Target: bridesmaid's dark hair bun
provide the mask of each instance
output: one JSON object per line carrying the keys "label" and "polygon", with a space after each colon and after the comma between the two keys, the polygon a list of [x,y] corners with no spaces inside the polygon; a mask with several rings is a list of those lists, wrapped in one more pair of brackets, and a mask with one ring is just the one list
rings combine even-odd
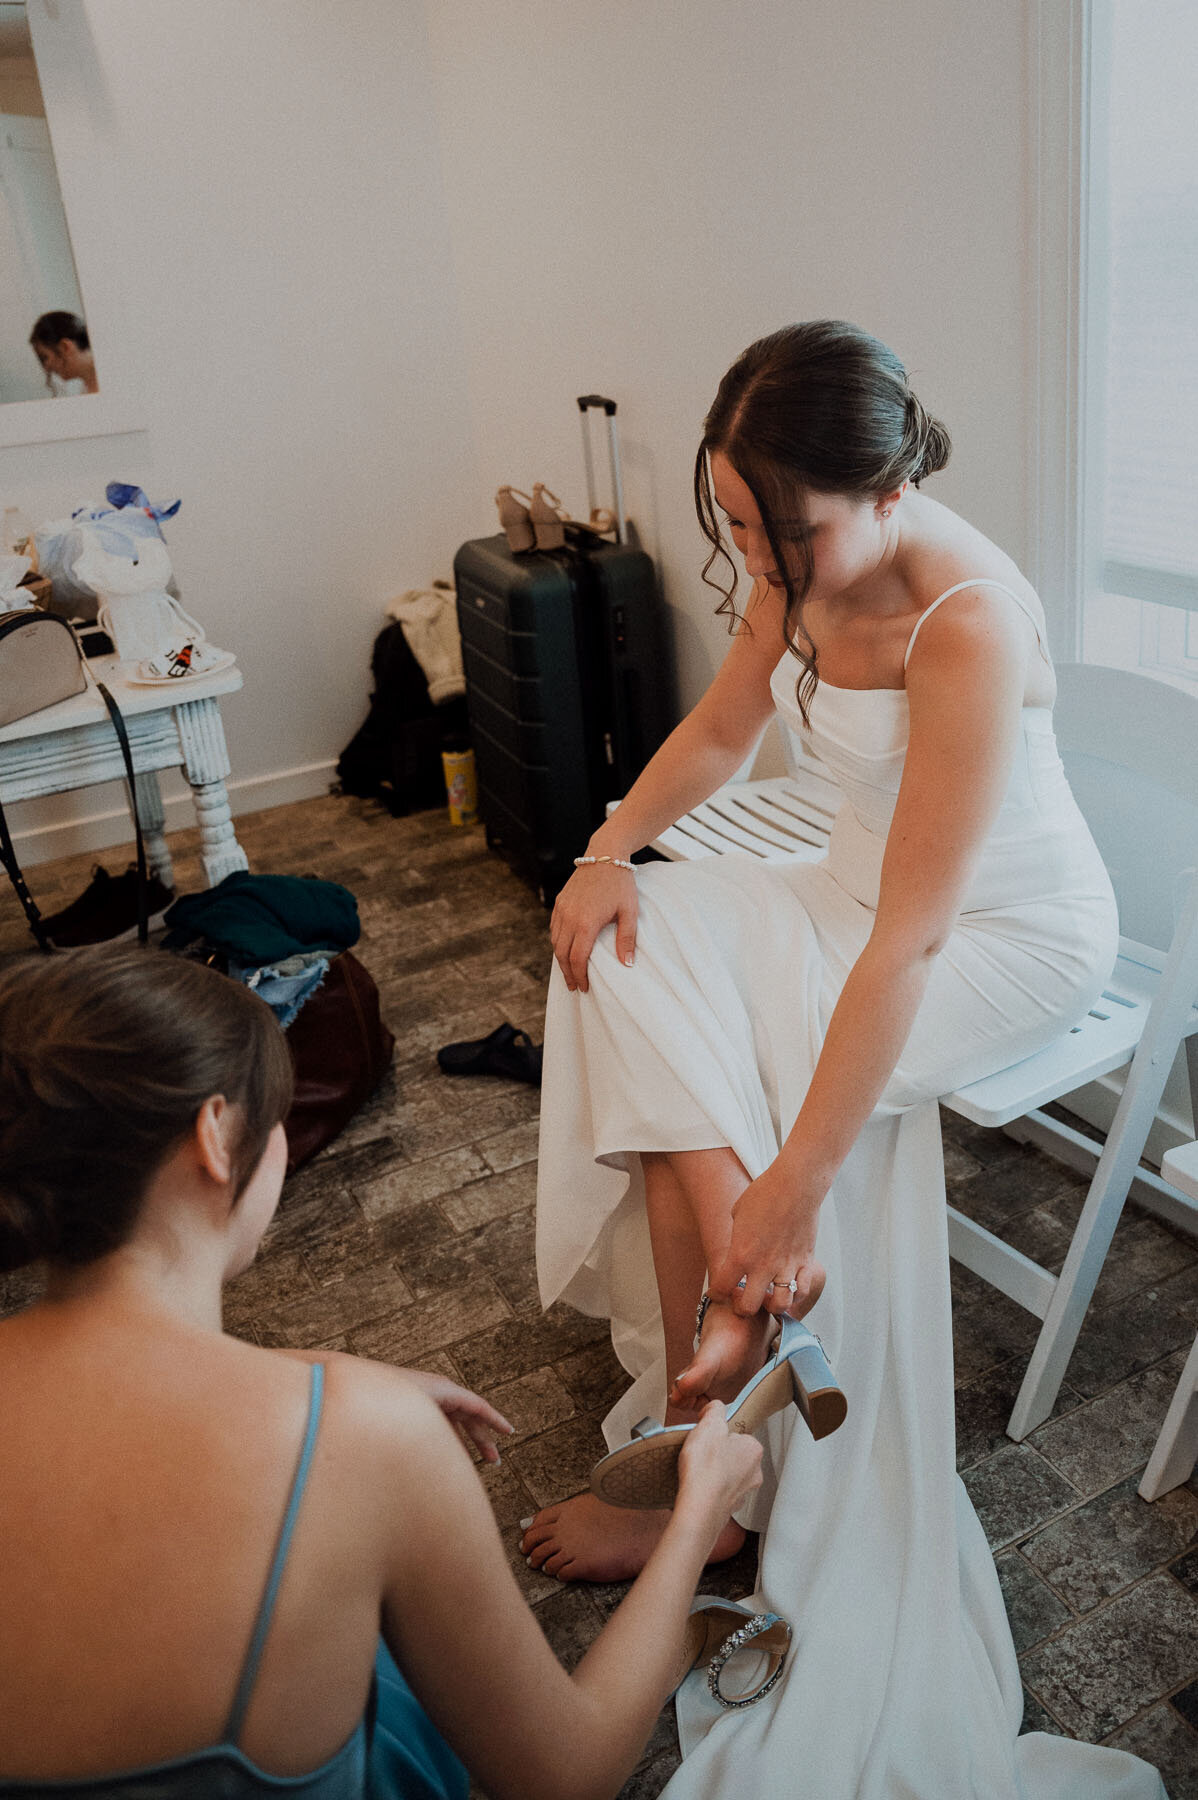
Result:
{"label": "bridesmaid's dark hair bun", "polygon": [[[866,501],[895,491],[906,481],[915,485],[947,465],[952,447],[946,427],[927,412],[910,388],[905,366],[885,344],[855,325],[839,320],[814,320],[788,326],[751,344],[726,372],[705,422],[695,467],[695,500],[701,527],[712,548],[702,576],[724,596],[718,611],[729,617],[731,630],[740,622],[733,603],[738,573],[722,539],[709,470],[710,453],[720,451],[754,495],[785,590],[784,641],[803,666],[796,696],[805,719],[817,682],[817,652],[802,624],[802,607],[811,582],[811,553],[803,527],[805,492],[819,491]],[[732,577],[727,586],[711,579],[711,570],[722,557]]]}
{"label": "bridesmaid's dark hair bun", "polygon": [[271,1132],[290,1107],[292,1072],[287,1044],[268,1006],[246,988],[195,962],[148,950],[105,947],[18,961],[0,973],[0,1273],[38,1261],[83,1266],[119,1248],[132,1234],[147,1186],[167,1155],[190,1131],[205,1100],[220,1093],[241,1112],[241,1133],[234,1160],[233,1196],[239,1196],[260,1160]]}

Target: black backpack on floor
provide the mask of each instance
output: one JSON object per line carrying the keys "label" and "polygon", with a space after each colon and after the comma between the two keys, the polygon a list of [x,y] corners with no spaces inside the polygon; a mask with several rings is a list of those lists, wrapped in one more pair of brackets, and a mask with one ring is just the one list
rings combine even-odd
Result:
{"label": "black backpack on floor", "polygon": [[375,641],[370,667],[374,683],[368,717],[340,757],[336,771],[344,793],[380,799],[395,816],[445,804],[446,794],[440,753],[445,749],[460,748],[468,742],[468,717],[464,696],[434,704],[430,698],[427,680],[398,623],[386,626]]}

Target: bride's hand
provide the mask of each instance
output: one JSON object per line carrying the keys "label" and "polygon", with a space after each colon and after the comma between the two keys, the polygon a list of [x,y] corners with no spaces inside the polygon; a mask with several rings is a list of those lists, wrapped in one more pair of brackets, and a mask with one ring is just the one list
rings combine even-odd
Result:
{"label": "bride's hand", "polygon": [[635,947],[637,912],[637,891],[634,873],[609,863],[597,863],[578,868],[559,893],[552,913],[550,929],[553,952],[570,991],[588,992],[587,967],[596,938],[605,925],[616,920],[616,951],[621,963],[631,964]]}
{"label": "bride's hand", "polygon": [[[746,1317],[762,1310],[800,1318],[813,1307],[825,1284],[826,1272],[814,1256],[820,1204],[799,1192],[775,1162],[746,1188],[732,1210],[732,1235],[727,1249],[711,1271],[709,1290],[713,1298],[730,1301],[735,1312]],[[792,1296],[788,1285],[792,1278],[797,1284]]]}

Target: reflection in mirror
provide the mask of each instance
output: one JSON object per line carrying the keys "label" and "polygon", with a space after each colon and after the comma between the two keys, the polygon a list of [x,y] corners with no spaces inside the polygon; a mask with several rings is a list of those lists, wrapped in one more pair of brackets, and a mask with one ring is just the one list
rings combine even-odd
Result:
{"label": "reflection in mirror", "polygon": [[0,0],[0,403],[98,392],[98,384],[24,4]]}

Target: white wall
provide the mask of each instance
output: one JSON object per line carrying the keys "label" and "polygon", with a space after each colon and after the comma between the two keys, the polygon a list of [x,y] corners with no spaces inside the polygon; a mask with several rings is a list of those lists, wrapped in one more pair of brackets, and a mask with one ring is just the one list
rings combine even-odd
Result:
{"label": "white wall", "polygon": [[546,479],[582,508],[582,467],[572,395],[595,388],[616,395],[624,422],[629,509],[662,566],[686,704],[698,697],[727,643],[698,574],[706,550],[694,520],[690,475],[701,421],[725,367],[754,337],[800,317],[847,316],[889,341],[906,361],[922,399],[949,424],[956,444],[951,468],[930,488],[1022,559],[1027,551],[1026,455],[1031,351],[1026,259],[1028,226],[1024,9],[1019,0],[964,7],[956,0],[837,0],[611,0],[603,6],[547,0],[428,0],[451,228],[481,466],[495,482]]}
{"label": "white wall", "polygon": [[[548,480],[576,512],[584,504],[575,394],[599,388],[620,399],[629,509],[663,571],[684,704],[701,692],[727,642],[697,573],[704,553],[689,498],[694,444],[721,372],[751,338],[800,316],[847,315],[891,341],[955,436],[954,463],[932,488],[1021,558],[1027,550],[1026,455],[1031,334],[1027,289],[1026,81],[1023,0],[964,7],[956,0],[842,0],[834,7],[777,0],[355,0],[155,0],[58,0],[85,9],[126,165],[136,256],[83,276],[121,292],[140,341],[146,434],[136,439],[0,453],[0,498],[76,501],[118,476],[185,503],[169,535],[186,600],[242,662],[248,689],[224,708],[240,805],[314,789],[363,713],[368,649],[384,599],[445,570],[460,539],[495,527],[490,495],[501,481]],[[96,810],[95,798],[72,796],[58,813]],[[76,846],[54,833],[46,853]]]}
{"label": "white wall", "polygon": [[[256,804],[327,786],[332,762],[365,713],[370,646],[389,596],[447,570],[460,536],[461,497],[476,484],[421,7],[378,0],[331,6],[312,0],[155,0],[58,0],[83,11],[98,65],[96,109],[117,123],[125,198],[119,210],[131,252],[81,270],[87,307],[120,312],[140,349],[136,381],[146,429],[141,436],[0,452],[0,497],[34,515],[67,510],[115,478],[138,481],[155,497],[183,497],[183,510],[166,531],[184,598],[217,643],[237,651],[247,689],[223,706],[239,801]],[[21,809],[23,826],[119,806],[119,794],[96,790]],[[25,854],[80,848],[86,834],[55,832],[26,844]],[[95,346],[103,386],[104,341]]]}

